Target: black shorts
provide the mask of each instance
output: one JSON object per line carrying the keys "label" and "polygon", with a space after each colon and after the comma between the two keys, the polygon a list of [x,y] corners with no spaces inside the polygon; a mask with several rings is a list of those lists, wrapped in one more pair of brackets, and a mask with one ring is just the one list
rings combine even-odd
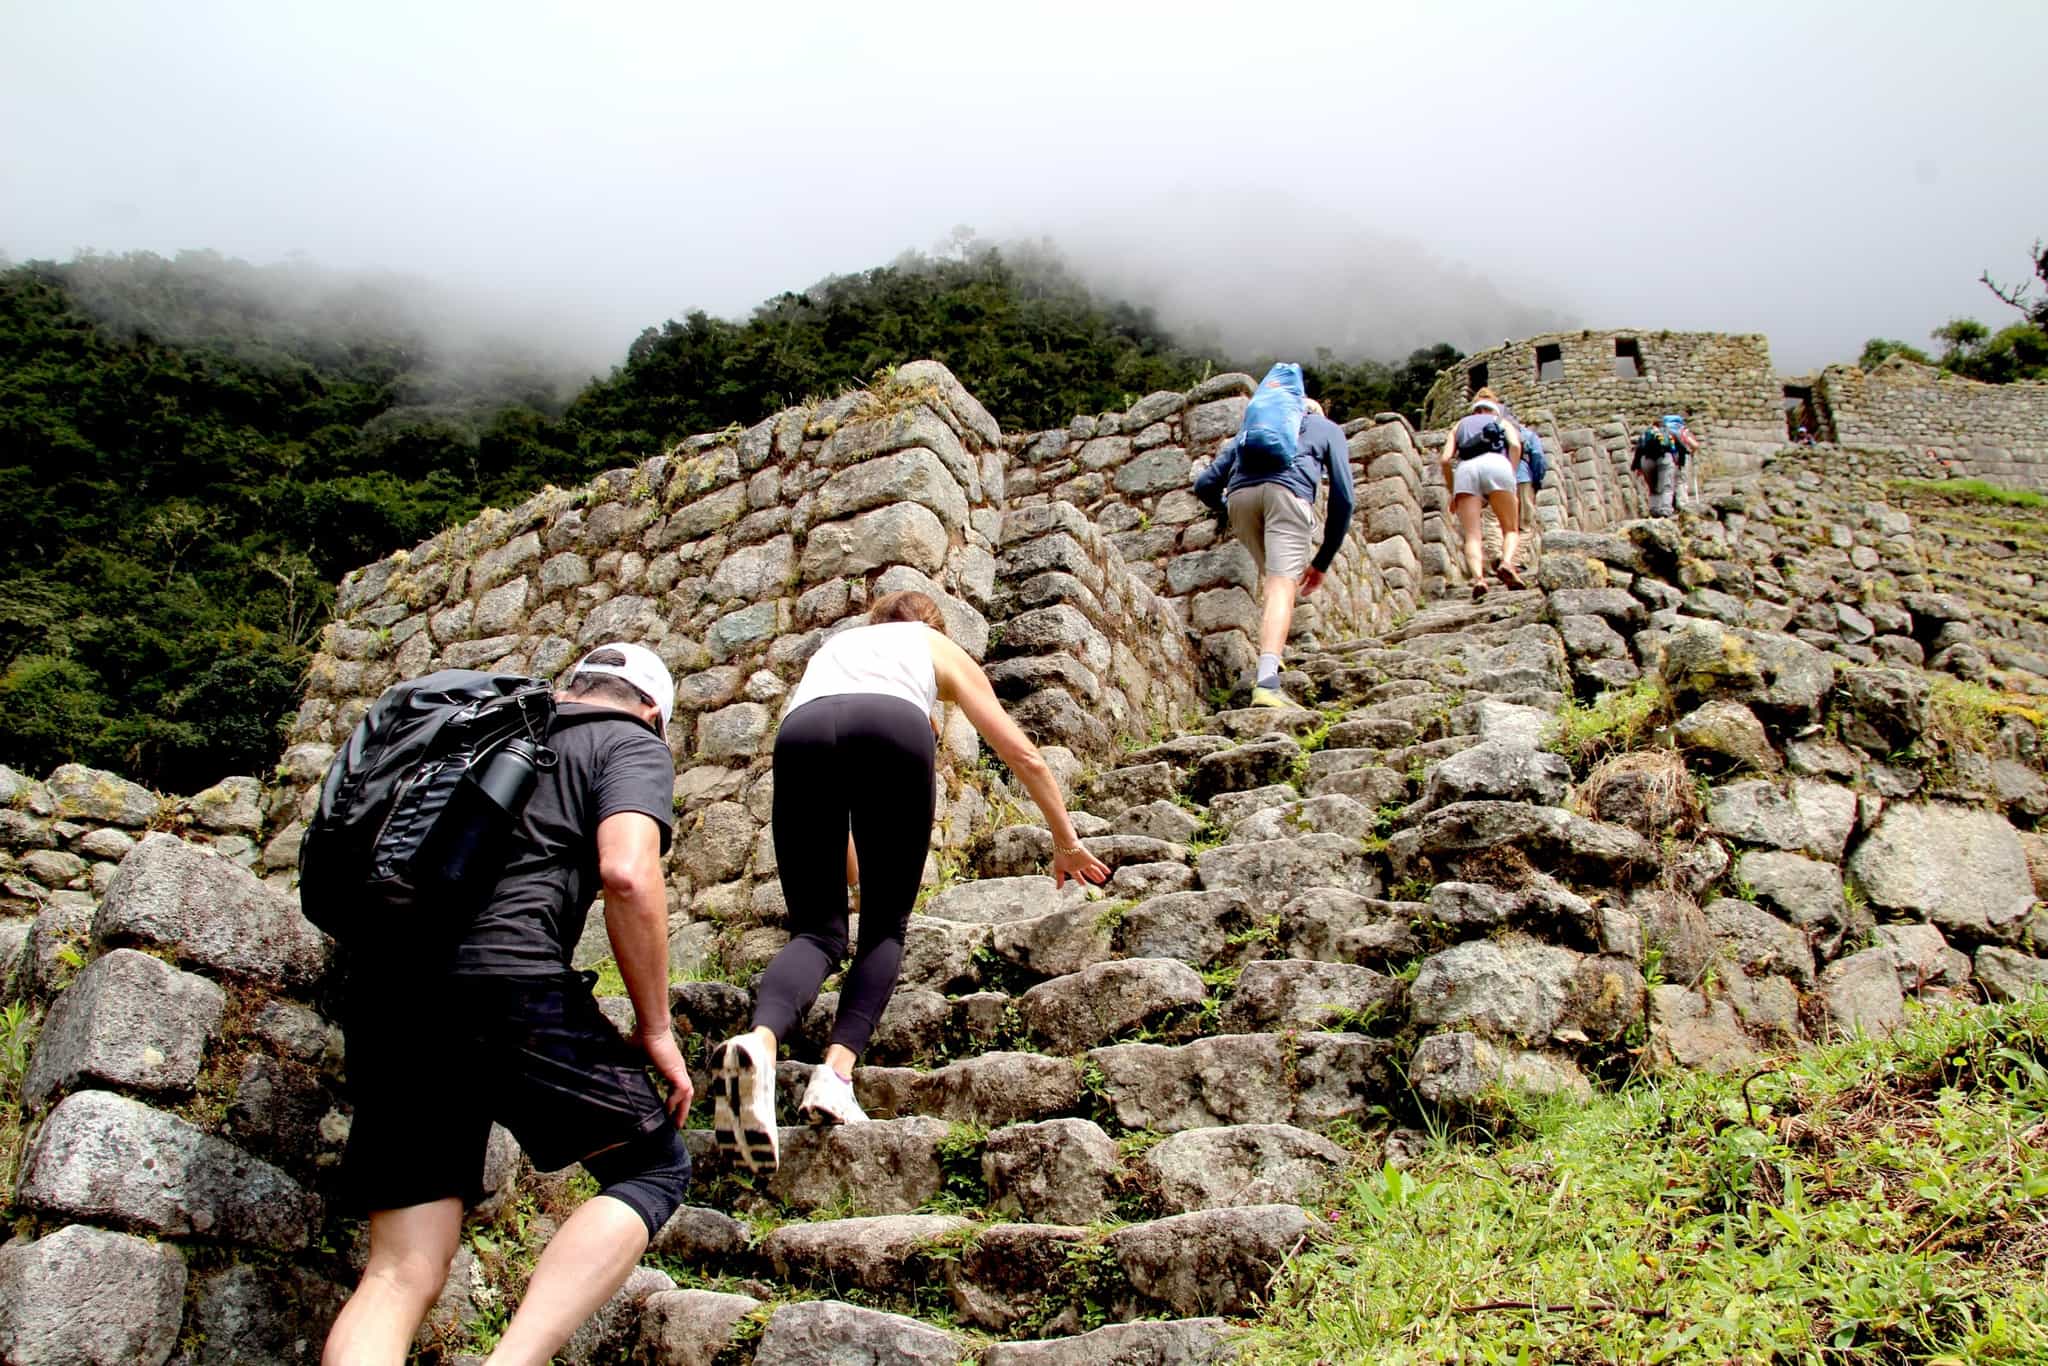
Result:
{"label": "black shorts", "polygon": [[355,1109],[341,1172],[343,1204],[358,1211],[392,1210],[455,1196],[471,1203],[480,1197],[483,1162],[491,1122],[501,1122],[514,1134],[538,1171],[562,1169],[673,1123],[646,1070],[644,1056],[622,1038],[597,1007],[586,975],[569,973],[546,977],[444,977],[427,982],[398,983],[357,976],[350,982],[344,1013],[347,1083]]}

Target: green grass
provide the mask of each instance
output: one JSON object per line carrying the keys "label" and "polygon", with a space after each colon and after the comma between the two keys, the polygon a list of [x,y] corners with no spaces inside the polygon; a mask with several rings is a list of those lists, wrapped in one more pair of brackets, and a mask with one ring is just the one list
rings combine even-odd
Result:
{"label": "green grass", "polygon": [[1547,748],[1583,766],[1606,755],[1637,747],[1650,735],[1668,709],[1668,702],[1659,679],[1647,676],[1626,688],[1605,691],[1589,704],[1582,704],[1569,695],[1546,738]]}
{"label": "green grass", "polygon": [[1270,1312],[1249,1337],[1249,1362],[1642,1362],[1959,1363],[2048,1361],[2048,999],[2003,1006],[1917,1013],[1897,1039],[1820,1048],[1744,1081],[1696,1074],[1641,1084],[1592,1102],[1522,1112],[1511,1134],[1480,1147],[1438,1144],[1414,1169],[1362,1172],[1329,1212],[1329,1236],[1278,1279]]}
{"label": "green grass", "polygon": [[1892,488],[1904,493],[1939,496],[1958,501],[2034,509],[2048,508],[2048,496],[2036,491],[2002,487],[1981,479],[1957,479],[1935,480],[1899,479],[1892,481]]}

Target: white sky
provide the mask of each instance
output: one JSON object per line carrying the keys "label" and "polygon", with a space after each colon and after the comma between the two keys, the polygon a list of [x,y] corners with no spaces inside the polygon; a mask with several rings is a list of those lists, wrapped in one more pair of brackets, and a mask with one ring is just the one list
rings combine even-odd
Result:
{"label": "white sky", "polygon": [[992,238],[1047,234],[1121,280],[1134,269],[1171,308],[1227,328],[1247,297],[1299,305],[1305,333],[1292,344],[1396,352],[1440,334],[1467,347],[1498,340],[1534,315],[1580,325],[1767,331],[1782,370],[1851,358],[1871,334],[1915,340],[1954,314],[2013,320],[1975,281],[1980,269],[2017,276],[2048,221],[2040,74],[2048,9],[2040,0],[1520,4],[1219,6],[1200,3],[577,4],[0,1],[0,250],[15,258],[206,247],[261,263],[302,251],[325,265],[408,271],[487,298],[602,367],[644,326],[694,307],[736,316],[769,295],[936,243],[956,223]]}

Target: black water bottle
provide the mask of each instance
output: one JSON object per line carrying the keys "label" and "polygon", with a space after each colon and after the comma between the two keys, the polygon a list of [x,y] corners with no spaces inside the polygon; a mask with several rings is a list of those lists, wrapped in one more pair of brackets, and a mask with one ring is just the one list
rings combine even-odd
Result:
{"label": "black water bottle", "polygon": [[444,890],[487,890],[502,872],[522,810],[536,788],[542,764],[540,749],[526,740],[509,739],[469,771],[457,785],[435,825],[427,861]]}
{"label": "black water bottle", "polygon": [[540,771],[539,752],[536,746],[525,740],[516,738],[508,741],[493,754],[473,776],[473,781],[485,797],[515,820],[535,789]]}

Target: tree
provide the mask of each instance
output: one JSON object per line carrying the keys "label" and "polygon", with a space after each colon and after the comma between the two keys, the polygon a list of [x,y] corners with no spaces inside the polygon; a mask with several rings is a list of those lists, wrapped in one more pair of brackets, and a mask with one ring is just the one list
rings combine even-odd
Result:
{"label": "tree", "polygon": [[[2037,237],[2031,249],[2033,280],[2022,280],[2019,284],[2008,287],[1997,284],[1990,275],[1988,268],[1980,275],[1980,281],[2001,301],[2019,311],[2034,326],[2048,332],[2048,243]],[[2037,282],[2045,288],[2040,298],[2030,298],[2029,293]]]}
{"label": "tree", "polygon": [[1933,330],[1930,337],[1943,344],[1942,367],[1953,370],[1963,370],[1990,334],[1985,325],[1973,319],[1952,319],[1947,323]]}
{"label": "tree", "polygon": [[1906,359],[1922,365],[1934,365],[1933,359],[1923,350],[1898,340],[1882,338],[1872,338],[1867,340],[1858,361],[1859,367],[1866,371],[1872,370],[1892,355],[1900,355]]}

